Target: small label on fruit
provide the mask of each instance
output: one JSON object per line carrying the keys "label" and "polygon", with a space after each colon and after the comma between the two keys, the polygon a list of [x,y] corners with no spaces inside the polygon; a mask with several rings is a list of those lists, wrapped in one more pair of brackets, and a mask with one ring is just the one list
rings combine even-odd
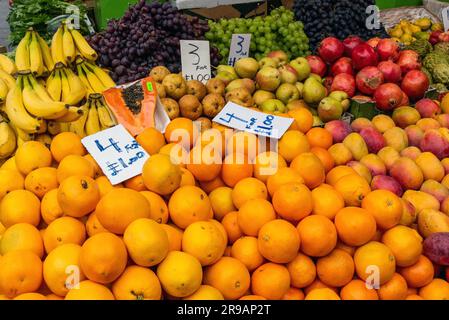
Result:
{"label": "small label on fruit", "polygon": [[215,122],[231,128],[248,132],[258,135],[276,139],[280,139],[293,122],[292,118],[281,117],[253,110],[236,104],[232,102],[228,102],[221,111],[217,114],[213,120]]}
{"label": "small label on fruit", "polygon": [[235,62],[240,59],[249,56],[251,38],[251,34],[233,34],[232,36],[230,48],[228,61],[228,65],[233,66],[234,66]]}
{"label": "small label on fruit", "polygon": [[444,8],[441,11],[442,18],[445,32],[449,31],[449,6]]}
{"label": "small label on fruit", "polygon": [[197,80],[205,83],[211,78],[210,55],[210,50],[209,41],[195,40],[180,40],[181,61],[182,65],[182,74],[186,80]]}
{"label": "small label on fruit", "polygon": [[148,153],[143,149],[126,129],[120,124],[111,128],[107,129],[86,137],[82,139],[82,143],[98,164],[111,183],[115,185],[138,175],[142,172],[143,165],[149,157]]}

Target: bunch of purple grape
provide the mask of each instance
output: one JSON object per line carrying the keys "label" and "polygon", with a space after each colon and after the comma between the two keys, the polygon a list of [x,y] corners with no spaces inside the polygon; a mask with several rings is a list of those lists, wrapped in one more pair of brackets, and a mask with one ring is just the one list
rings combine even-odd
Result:
{"label": "bunch of purple grape", "polygon": [[[99,56],[98,62],[101,66],[111,69],[113,80],[120,84],[133,81],[147,76],[151,68],[160,65],[164,65],[172,72],[180,72],[181,68],[180,48],[179,40],[204,40],[204,34],[210,29],[207,22],[201,20],[197,17],[189,17],[183,14],[169,3],[162,4],[156,1],[149,3],[142,0],[130,7],[120,20],[113,19],[109,21],[106,30],[96,34],[88,39],[89,43],[97,52]],[[211,47],[211,65],[218,65],[221,59],[217,48]]]}

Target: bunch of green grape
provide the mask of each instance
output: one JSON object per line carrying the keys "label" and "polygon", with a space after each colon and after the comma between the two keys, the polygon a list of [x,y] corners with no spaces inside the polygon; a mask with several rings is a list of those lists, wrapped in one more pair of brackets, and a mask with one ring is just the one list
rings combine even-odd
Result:
{"label": "bunch of green grape", "polygon": [[289,10],[284,7],[280,7],[274,10],[267,16],[259,16],[249,19],[241,18],[221,19],[216,22],[210,20],[209,23],[210,30],[205,34],[206,39],[210,41],[212,45],[218,47],[220,53],[223,58],[222,63],[226,63],[228,57],[232,34],[251,34],[250,55],[258,60],[270,52],[277,50],[282,50],[288,54],[290,58],[311,55],[309,48],[309,40],[304,31],[304,26],[302,22],[295,20],[293,11]]}

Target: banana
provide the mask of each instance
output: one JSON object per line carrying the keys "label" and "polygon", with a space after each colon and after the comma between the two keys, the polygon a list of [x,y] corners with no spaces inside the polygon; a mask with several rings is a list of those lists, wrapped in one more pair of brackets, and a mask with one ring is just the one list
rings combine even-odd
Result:
{"label": "banana", "polygon": [[85,39],[80,32],[75,29],[71,29],[69,30],[72,36],[75,43],[77,49],[81,55],[85,58],[89,60],[96,60],[98,56],[94,49],[91,47]]}
{"label": "banana", "polygon": [[30,69],[30,58],[29,45],[31,38],[31,31],[28,30],[25,34],[25,35],[21,40],[16,48],[15,61],[17,68],[19,71],[28,70]]}
{"label": "banana", "polygon": [[60,74],[60,70],[58,69],[54,69],[51,74],[47,79],[46,84],[47,90],[49,94],[54,101],[61,101],[62,93],[62,80]]}
{"label": "banana", "polygon": [[28,133],[19,128],[15,127],[13,127],[17,136],[17,147],[19,147],[23,144],[28,141],[34,140],[36,135],[33,133]]}
{"label": "banana", "polygon": [[[54,101],[48,93],[45,88],[43,84],[45,84],[46,83],[41,84],[41,80],[36,80],[32,75],[28,75],[27,77],[26,75],[26,79],[41,100],[49,102],[54,102]],[[23,83],[26,84],[26,82]]]}
{"label": "banana", "polygon": [[30,69],[33,74],[37,76],[40,76],[43,72],[44,70],[42,54],[40,45],[36,36],[36,32],[32,31],[31,30],[32,35],[31,36],[31,40],[29,46],[30,65]]}
{"label": "banana", "polygon": [[69,124],[69,131],[75,133],[82,138],[83,138],[87,135],[85,129],[85,127],[89,111],[90,102],[91,103],[89,99],[88,102],[80,108],[83,111],[83,115],[77,120],[70,123]]}
{"label": "banana", "polygon": [[83,117],[84,111],[80,107],[72,106],[70,106],[66,114],[62,117],[55,120],[55,121],[59,122],[64,123],[72,122],[78,120],[82,115]]}
{"label": "banana", "polygon": [[76,105],[80,103],[86,95],[87,91],[84,86],[83,82],[81,80],[72,70],[68,68],[65,68],[61,70],[62,75],[63,79],[65,76],[70,86],[70,92],[68,96],[62,100],[66,103],[70,105]]}
{"label": "banana", "polygon": [[52,135],[56,135],[63,131],[61,131],[61,123],[55,121],[50,120],[47,124],[47,132]]}
{"label": "banana", "polygon": [[83,84],[86,90],[88,95],[95,93],[94,89],[91,86],[81,66],[81,65],[78,64],[77,67],[77,74],[79,78]]}
{"label": "banana", "polygon": [[4,102],[8,93],[9,89],[5,81],[0,78],[0,104]]}
{"label": "banana", "polygon": [[16,135],[15,133],[9,124],[0,116],[0,159],[4,159],[7,158],[12,155],[16,148],[17,144]]}
{"label": "banana", "polygon": [[0,54],[0,69],[2,69],[9,74],[11,74],[11,75],[17,72],[17,68],[14,62],[9,58],[6,55]]}
{"label": "banana", "polygon": [[70,96],[71,88],[70,84],[64,72],[64,68],[63,67],[60,71],[61,76],[62,90],[62,97],[61,101],[65,102],[68,98]]}
{"label": "banana", "polygon": [[46,68],[47,68],[48,71],[52,71],[54,67],[54,62],[51,53],[50,49],[46,41],[36,32],[36,34],[42,53],[43,60]]}
{"label": "banana", "polygon": [[117,125],[117,122],[114,115],[113,115],[108,106],[104,105],[106,104],[100,100],[96,101],[96,103],[98,115],[102,128],[106,129],[114,126]]}
{"label": "banana", "polygon": [[35,137],[35,141],[41,142],[43,144],[48,148],[50,148],[52,140],[51,136],[49,134],[43,133],[45,134],[40,134]]}
{"label": "banana", "polygon": [[87,77],[87,79],[90,85],[96,94],[97,93],[101,93],[107,89],[96,75],[91,71],[83,64],[81,64],[82,69],[84,70]]}
{"label": "banana", "polygon": [[65,61],[63,47],[63,29],[61,25],[57,30],[53,36],[51,44],[51,52],[54,63],[62,62],[65,66]]}
{"label": "banana", "polygon": [[76,53],[75,44],[73,40],[72,34],[70,33],[66,24],[64,22],[63,27],[63,53],[66,61],[70,63],[74,61],[75,59]]}
{"label": "banana", "polygon": [[60,128],[61,132],[69,132],[70,124],[72,122],[60,122],[59,125],[60,123]]}
{"label": "banana", "polygon": [[87,135],[91,135],[101,131],[101,128],[97,109],[94,103],[91,103],[89,110],[87,119],[85,127],[85,130]]}
{"label": "banana", "polygon": [[0,78],[5,81],[5,82],[10,90],[15,86],[16,82],[16,81],[11,75],[4,71],[5,70],[0,69]]}
{"label": "banana", "polygon": [[94,64],[86,62],[85,65],[89,70],[93,72],[102,83],[107,89],[115,86],[116,85],[115,83],[109,75],[109,74],[99,67]]}

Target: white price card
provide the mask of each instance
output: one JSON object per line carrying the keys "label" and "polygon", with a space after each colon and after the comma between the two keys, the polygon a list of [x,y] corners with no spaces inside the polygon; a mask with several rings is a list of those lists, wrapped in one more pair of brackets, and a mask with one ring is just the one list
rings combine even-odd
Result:
{"label": "white price card", "polygon": [[449,31],[449,5],[441,10],[441,14],[445,32]]}
{"label": "white price card", "polygon": [[228,102],[221,111],[217,114],[213,120],[215,122],[239,130],[245,131],[256,134],[256,135],[268,137],[276,139],[280,139],[293,122],[292,118],[281,117],[249,109],[231,102]]}
{"label": "white price card", "polygon": [[123,125],[120,124],[111,128],[107,129],[86,137],[82,139],[82,143],[98,164],[112,184],[115,185],[138,175],[142,173],[142,169],[144,164],[149,157],[147,153],[137,142],[131,134],[127,131]]}
{"label": "white price card", "polygon": [[182,74],[186,80],[197,80],[205,83],[211,78],[210,55],[210,50],[209,41],[197,40],[180,40],[180,50],[181,54]]}
{"label": "white price card", "polygon": [[249,56],[250,45],[251,39],[251,34],[233,34],[232,36],[230,48],[228,61],[228,65],[234,66],[235,62],[240,59]]}

